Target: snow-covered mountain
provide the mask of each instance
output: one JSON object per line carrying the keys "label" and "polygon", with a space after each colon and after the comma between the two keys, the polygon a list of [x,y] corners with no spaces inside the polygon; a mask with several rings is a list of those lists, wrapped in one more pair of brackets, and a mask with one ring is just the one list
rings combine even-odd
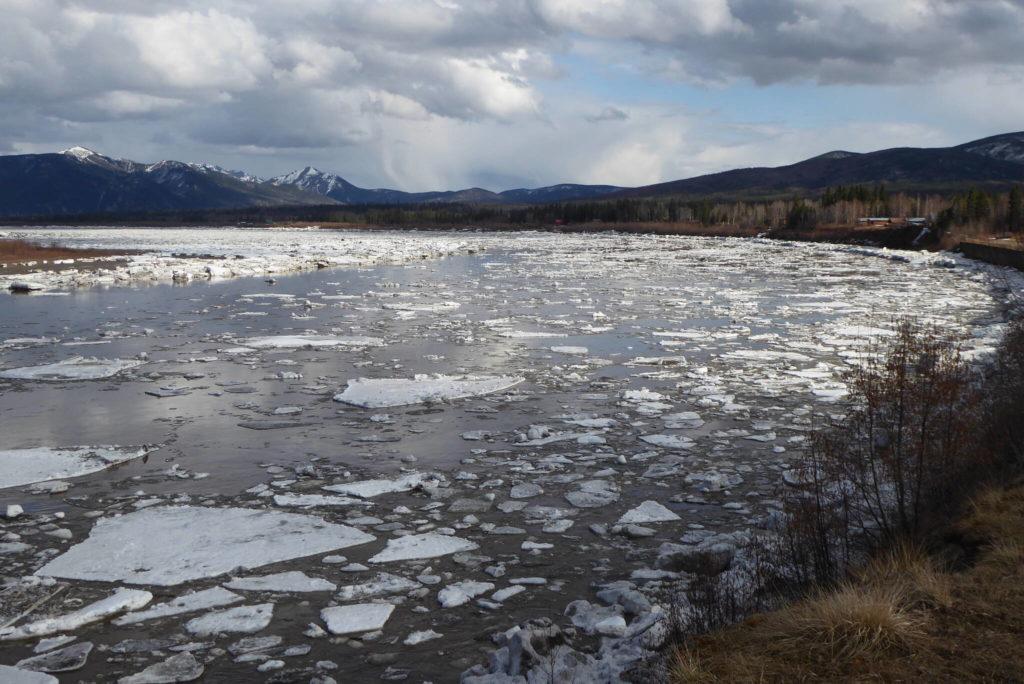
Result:
{"label": "snow-covered mountain", "polygon": [[987,138],[967,143],[955,148],[1003,161],[1024,164],[1024,132],[1017,132],[994,136]]}
{"label": "snow-covered mountain", "polygon": [[36,215],[41,216],[132,211],[136,212],[260,206],[331,204],[336,202],[299,187],[277,186],[239,172],[231,172],[206,164],[191,164],[170,160],[150,164],[108,157],[84,147],[75,146],[56,154],[21,155],[0,156],[0,216]]}

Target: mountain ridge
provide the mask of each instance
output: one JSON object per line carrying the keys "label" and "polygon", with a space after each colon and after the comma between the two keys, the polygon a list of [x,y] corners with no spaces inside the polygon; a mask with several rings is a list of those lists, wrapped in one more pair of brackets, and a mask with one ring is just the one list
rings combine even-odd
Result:
{"label": "mountain ridge", "polygon": [[913,191],[943,190],[971,184],[1007,185],[1024,182],[1024,131],[997,135],[945,148],[900,147],[864,153],[835,150],[786,166],[737,169],[633,188],[565,183],[537,188],[519,188],[496,192],[481,188],[413,193],[385,188],[363,189],[338,175],[309,166],[265,180],[242,171],[230,170],[211,164],[165,160],[149,164],[109,157],[79,145],[57,153],[0,156],[0,216],[43,216],[97,212],[185,210],[300,205],[380,205],[446,203],[489,204],[534,204],[592,199],[624,199],[661,196],[759,198],[791,193],[815,194],[833,185],[876,184]]}

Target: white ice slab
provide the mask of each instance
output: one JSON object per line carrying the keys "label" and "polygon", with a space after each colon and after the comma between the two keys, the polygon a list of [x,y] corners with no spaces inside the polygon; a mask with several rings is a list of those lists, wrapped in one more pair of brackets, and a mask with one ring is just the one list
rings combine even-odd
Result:
{"label": "white ice slab", "polygon": [[0,665],[0,682],[7,684],[59,684],[59,680],[55,677],[48,674],[30,671],[6,665]]}
{"label": "white ice slab", "polygon": [[588,348],[581,346],[553,346],[549,349],[555,353],[560,353],[570,355],[588,355]]}
{"label": "white ice slab", "polygon": [[411,379],[373,379],[361,378],[349,381],[345,390],[334,396],[334,400],[366,408],[382,408],[408,405],[432,401],[443,401],[488,394],[507,389],[523,381],[522,377],[506,376],[472,376],[418,375]]}
{"label": "white ice slab", "polygon": [[56,448],[42,447],[0,451],[0,489],[64,478],[70,478],[97,472],[114,465],[140,457],[152,450],[139,446],[122,447],[118,446],[77,446],[75,447]]}
{"label": "white ice slab", "polygon": [[221,633],[256,633],[267,627],[272,619],[274,605],[269,603],[255,605],[241,606],[221,611],[212,612],[193,619],[186,623],[185,627],[186,631],[197,636],[209,636]]}
{"label": "white ice slab", "polygon": [[328,523],[319,517],[274,511],[239,508],[209,508],[182,506],[148,508],[121,516],[101,519],[84,542],[77,544],[36,572],[40,575],[96,581],[122,581],[133,584],[175,585],[186,581],[216,576],[239,568],[246,569],[366,543],[375,540],[373,536],[348,526]]}
{"label": "white ice slab", "polygon": [[[344,495],[362,498],[370,498],[388,493],[403,492],[409,491],[434,478],[430,473],[412,473],[392,480],[386,479],[377,479],[323,486],[324,490]],[[365,503],[356,499],[355,503]]]}
{"label": "white ice slab", "polygon": [[273,496],[273,500],[276,505],[284,507],[296,507],[303,508],[314,507],[361,506],[372,505],[367,502],[347,496],[332,496],[313,494],[282,493]]}
{"label": "white ice slab", "polygon": [[340,587],[336,597],[338,601],[360,600],[393,594],[408,592],[419,588],[420,584],[403,577],[383,572],[377,574],[371,581],[361,584]]}
{"label": "white ice slab", "polygon": [[269,575],[234,579],[224,585],[229,589],[248,591],[283,592],[303,593],[309,592],[333,591],[338,587],[326,579],[311,577],[300,571],[289,571]]}
{"label": "white ice slab", "polygon": [[652,445],[672,449],[688,449],[694,445],[694,441],[685,437],[674,435],[656,434],[640,436],[640,440]]}
{"label": "white ice slab", "polygon": [[467,580],[447,586],[440,591],[437,598],[440,605],[444,608],[450,608],[459,606],[469,602],[473,598],[494,589],[495,585],[490,582],[483,582]]}
{"label": "white ice slab", "polygon": [[648,500],[627,512],[618,520],[618,524],[637,524],[676,521],[682,519],[678,515],[658,502],[652,500]]}
{"label": "white ice slab", "polygon": [[224,606],[243,601],[242,597],[228,590],[218,587],[214,587],[209,589],[187,594],[168,602],[155,605],[144,611],[134,612],[120,617],[113,620],[113,624],[120,626],[130,625],[145,621]]}
{"label": "white ice slab", "polygon": [[63,632],[73,631],[85,625],[102,620],[112,615],[138,609],[149,603],[154,596],[148,591],[121,588],[114,592],[111,596],[86,606],[74,612],[59,616],[41,619],[18,627],[10,627],[0,630],[0,640],[16,640],[32,638]]}
{"label": "white ice slab", "polygon": [[145,361],[130,359],[102,359],[94,358],[74,357],[64,361],[36,366],[16,368],[0,371],[0,378],[11,379],[38,380],[84,380],[101,379],[111,377],[125,370],[143,365]]}
{"label": "white ice slab", "polygon": [[432,533],[416,535],[409,535],[389,540],[385,549],[369,559],[369,563],[378,563],[408,560],[433,558],[459,552],[474,550],[480,547],[474,542],[456,537]]}
{"label": "white ice slab", "polygon": [[239,341],[243,346],[254,348],[294,348],[317,347],[335,347],[339,346],[354,347],[377,347],[384,346],[384,342],[381,338],[359,336],[349,337],[326,335],[283,335],[279,336],[267,336],[244,339]]}
{"label": "white ice slab", "polygon": [[383,603],[367,603],[325,608],[321,612],[321,617],[324,621],[329,632],[336,635],[358,634],[380,630],[384,626],[394,609],[394,605]]}

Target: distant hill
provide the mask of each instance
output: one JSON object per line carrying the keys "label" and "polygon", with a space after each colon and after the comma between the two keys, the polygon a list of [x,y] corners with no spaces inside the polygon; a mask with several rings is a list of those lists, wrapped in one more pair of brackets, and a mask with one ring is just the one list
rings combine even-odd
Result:
{"label": "distant hill", "polygon": [[796,192],[813,194],[833,185],[884,184],[893,190],[951,190],[974,184],[1008,184],[1024,181],[1024,131],[996,136],[948,148],[896,148],[867,153],[835,151],[787,166],[740,169],[640,187],[613,193],[610,197],[697,196],[725,196],[751,198],[785,195]]}
{"label": "distant hill", "polygon": [[625,189],[618,186],[564,184],[533,189],[515,189],[498,193],[479,188],[472,188],[454,191],[442,191],[411,193],[388,189],[365,189],[354,185],[338,175],[321,171],[312,167],[307,167],[301,170],[273,178],[268,182],[276,185],[301,187],[346,204],[394,204],[437,203],[536,203],[593,198]]}

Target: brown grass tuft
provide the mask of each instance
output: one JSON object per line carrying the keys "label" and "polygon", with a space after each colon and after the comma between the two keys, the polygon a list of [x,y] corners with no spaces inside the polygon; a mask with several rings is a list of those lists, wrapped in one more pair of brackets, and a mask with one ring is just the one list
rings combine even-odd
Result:
{"label": "brown grass tuft", "polygon": [[795,653],[816,651],[831,660],[850,660],[906,650],[920,633],[920,618],[907,609],[908,602],[902,587],[862,586],[847,584],[813,599],[797,604],[781,614],[778,627],[781,646]]}

